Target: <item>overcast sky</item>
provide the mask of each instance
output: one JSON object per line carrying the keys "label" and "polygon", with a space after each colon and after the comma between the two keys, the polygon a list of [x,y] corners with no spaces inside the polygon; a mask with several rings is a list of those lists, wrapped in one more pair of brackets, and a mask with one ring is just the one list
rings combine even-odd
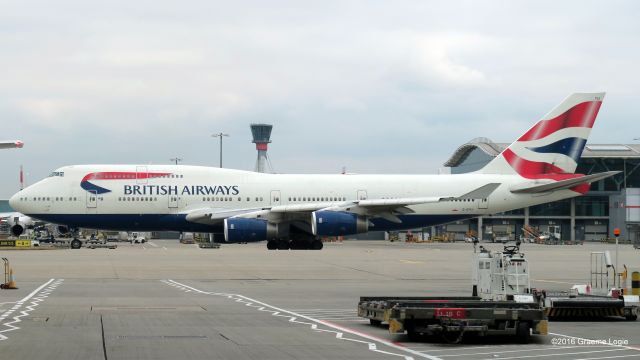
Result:
{"label": "overcast sky", "polygon": [[270,156],[276,172],[338,173],[343,166],[356,173],[435,173],[458,146],[479,135],[499,142],[511,142],[572,91],[604,91],[608,93],[591,136],[593,143],[632,143],[640,134],[640,3],[633,1],[506,1],[502,2],[458,1],[172,1],[0,0],[0,139],[23,139],[24,149],[1,151],[0,198],[7,198],[18,190],[18,168],[23,163],[30,184],[62,165],[93,163],[167,163],[175,155],[184,159],[183,164],[218,165],[218,141],[209,135],[221,131],[231,134],[224,141],[224,167],[252,170],[256,156],[248,124],[264,121],[274,125]]}

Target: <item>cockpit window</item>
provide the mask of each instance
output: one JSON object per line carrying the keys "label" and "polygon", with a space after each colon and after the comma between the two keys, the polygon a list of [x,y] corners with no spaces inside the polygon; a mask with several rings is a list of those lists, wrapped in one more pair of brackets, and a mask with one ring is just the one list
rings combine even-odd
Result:
{"label": "cockpit window", "polygon": [[64,177],[64,172],[60,171],[56,171],[52,172],[49,176],[50,177]]}

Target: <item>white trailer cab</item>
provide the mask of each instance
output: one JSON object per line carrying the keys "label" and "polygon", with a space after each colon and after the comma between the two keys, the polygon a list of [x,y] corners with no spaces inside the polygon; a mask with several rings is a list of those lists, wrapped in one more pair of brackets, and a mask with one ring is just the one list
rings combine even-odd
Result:
{"label": "white trailer cab", "polygon": [[510,300],[530,302],[534,302],[531,290],[528,263],[523,254],[519,252],[519,245],[513,246],[505,246],[503,251],[491,251],[481,246],[475,251],[472,264],[473,268],[472,272],[473,276],[473,296],[479,296],[485,300],[499,301]]}
{"label": "white trailer cab", "polygon": [[132,243],[145,243],[147,240],[146,233],[140,232],[131,232],[129,235],[129,241]]}

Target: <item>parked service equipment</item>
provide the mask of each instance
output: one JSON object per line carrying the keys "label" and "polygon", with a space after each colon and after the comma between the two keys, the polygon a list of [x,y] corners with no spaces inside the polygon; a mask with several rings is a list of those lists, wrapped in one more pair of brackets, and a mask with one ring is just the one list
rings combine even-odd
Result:
{"label": "parked service equipment", "polygon": [[530,287],[528,265],[523,253],[519,253],[519,244],[512,246],[505,246],[502,252],[492,252],[482,247],[477,251],[477,241],[474,245],[473,268],[473,297],[361,297],[358,306],[358,316],[370,319],[371,325],[378,325],[384,322],[389,324],[389,332],[393,334],[407,333],[411,339],[416,339],[423,335],[440,335],[447,341],[453,343],[460,342],[466,333],[475,333],[481,335],[514,335],[520,343],[528,343],[532,334],[546,335],[548,331],[547,319],[539,300],[533,293]]}
{"label": "parked service equipment", "polygon": [[4,281],[0,286],[1,289],[18,289],[16,285],[13,273],[13,269],[11,268],[10,263],[8,259],[3,257],[2,259],[4,267]]}

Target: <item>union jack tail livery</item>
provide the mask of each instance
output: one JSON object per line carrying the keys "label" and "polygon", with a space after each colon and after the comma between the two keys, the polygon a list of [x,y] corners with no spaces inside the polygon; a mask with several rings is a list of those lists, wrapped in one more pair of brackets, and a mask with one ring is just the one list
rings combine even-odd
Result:
{"label": "union jack tail livery", "polygon": [[606,93],[574,93],[568,97],[514,142],[498,156],[483,168],[480,172],[490,174],[517,174],[527,179],[543,179],[562,180],[574,177],[576,167],[594,123],[605,94]]}

